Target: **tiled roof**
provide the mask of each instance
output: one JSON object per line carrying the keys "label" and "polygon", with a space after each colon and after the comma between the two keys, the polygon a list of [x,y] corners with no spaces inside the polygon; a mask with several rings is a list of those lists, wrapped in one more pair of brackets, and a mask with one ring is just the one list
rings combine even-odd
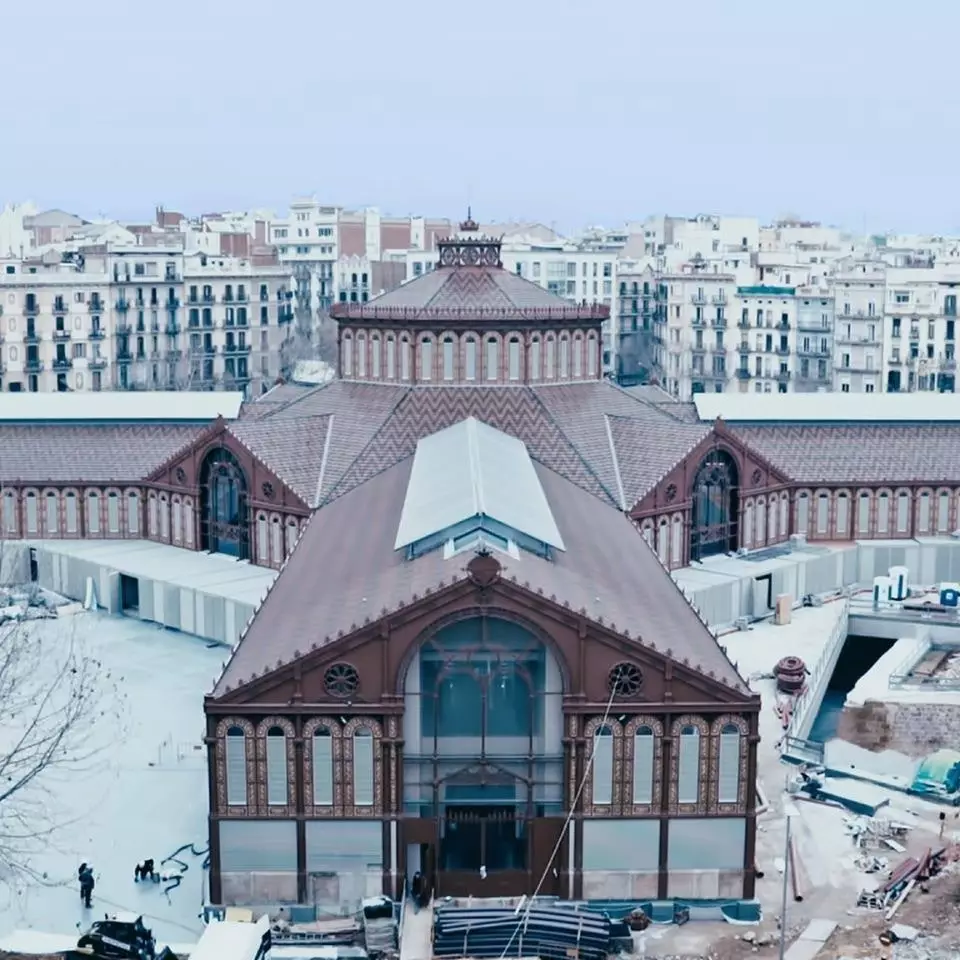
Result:
{"label": "tiled roof", "polygon": [[955,484],[960,476],[960,424],[917,425],[911,426],[893,424],[745,426],[732,424],[727,428],[796,482],[806,484],[825,483],[866,484],[923,482],[933,484],[941,482]]}
{"label": "tiled roof", "polygon": [[[523,441],[533,459],[557,471],[597,496],[614,503],[618,502],[613,486],[607,489],[582,454],[564,433],[562,427],[546,413],[535,392],[526,387],[418,387],[406,393],[361,454],[331,490],[328,499],[334,499],[414,453],[418,440],[469,417],[473,417]],[[603,384],[589,384],[583,391],[585,396]],[[335,432],[334,444],[339,442]]]}
{"label": "tiled roof", "polygon": [[243,421],[231,425],[226,429],[309,506],[314,506],[317,501],[319,485],[322,475],[331,415],[315,415],[302,417],[272,418],[268,417]]}
{"label": "tiled roof", "polygon": [[78,483],[135,482],[141,480],[203,432],[205,425],[155,424],[44,424],[24,425],[0,424],[0,482],[23,481],[27,482]]}
{"label": "tiled roof", "polygon": [[[393,544],[412,466],[410,456],[319,510],[236,650],[214,692],[215,696],[300,655],[414,600],[415,596],[463,578],[471,555],[464,554],[445,560],[441,549],[410,561]],[[531,590],[586,611],[587,617],[639,637],[679,661],[687,660],[747,695],[747,689],[709,631],[632,524],[622,513],[540,464],[536,470],[567,548],[549,560],[524,552],[519,560],[503,557],[504,575]],[[331,549],[337,544],[350,544],[348,550]]]}
{"label": "tiled roof", "polygon": [[518,316],[529,310],[539,315],[547,313],[558,320],[564,317],[601,320],[609,314],[608,308],[600,306],[584,307],[549,292],[537,284],[497,266],[458,266],[449,268],[440,267],[364,304],[336,304],[332,311],[332,316],[362,319],[401,318],[407,321],[447,317],[456,320],[472,317],[476,319]]}

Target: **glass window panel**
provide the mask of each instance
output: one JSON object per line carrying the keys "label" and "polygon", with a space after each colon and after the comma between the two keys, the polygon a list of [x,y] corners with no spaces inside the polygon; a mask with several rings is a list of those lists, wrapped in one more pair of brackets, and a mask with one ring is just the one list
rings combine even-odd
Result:
{"label": "glass window panel", "polygon": [[608,805],[612,803],[613,783],[613,767],[614,739],[611,727],[604,726],[598,729],[594,737],[593,770],[593,804],[598,805]]}

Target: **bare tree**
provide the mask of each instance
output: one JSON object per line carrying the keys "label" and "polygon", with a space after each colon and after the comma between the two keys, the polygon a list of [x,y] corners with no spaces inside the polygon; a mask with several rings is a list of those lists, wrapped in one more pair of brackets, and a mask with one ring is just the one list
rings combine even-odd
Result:
{"label": "bare tree", "polygon": [[37,853],[56,845],[56,836],[89,812],[71,804],[71,782],[96,768],[103,750],[122,733],[123,707],[122,678],[114,677],[101,661],[86,651],[75,624],[61,620],[9,622],[0,625],[0,881],[20,883],[46,879],[31,863]]}

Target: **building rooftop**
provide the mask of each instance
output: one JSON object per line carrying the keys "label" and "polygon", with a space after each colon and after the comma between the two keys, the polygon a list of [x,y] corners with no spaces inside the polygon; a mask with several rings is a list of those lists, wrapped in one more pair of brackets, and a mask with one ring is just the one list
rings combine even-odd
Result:
{"label": "building rooftop", "polygon": [[207,423],[220,417],[231,421],[239,416],[244,394],[237,392],[200,392],[140,391],[128,392],[104,391],[103,392],[37,393],[0,393],[0,423],[147,423]]}

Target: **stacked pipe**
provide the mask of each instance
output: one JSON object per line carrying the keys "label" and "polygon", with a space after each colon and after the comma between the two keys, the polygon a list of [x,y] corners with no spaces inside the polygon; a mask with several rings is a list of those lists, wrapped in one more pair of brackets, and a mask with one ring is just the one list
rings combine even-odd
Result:
{"label": "stacked pipe", "polygon": [[786,656],[777,662],[774,668],[774,676],[776,680],[778,690],[787,694],[798,694],[806,684],[807,669],[803,660],[795,656]]}
{"label": "stacked pipe", "polygon": [[579,913],[554,907],[548,908],[533,907],[530,911],[498,907],[472,908],[445,907],[435,912],[433,956],[484,958],[539,956],[543,960],[568,960],[572,955],[581,960],[605,960],[611,950],[611,921],[605,915],[588,911]]}

